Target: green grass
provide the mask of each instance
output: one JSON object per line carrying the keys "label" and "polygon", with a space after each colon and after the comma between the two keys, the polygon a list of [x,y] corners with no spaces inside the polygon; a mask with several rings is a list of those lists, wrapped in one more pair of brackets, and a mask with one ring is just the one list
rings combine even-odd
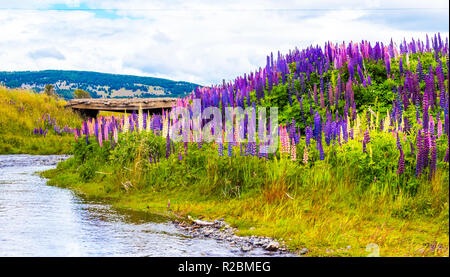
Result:
{"label": "green grass", "polygon": [[80,127],[82,121],[80,116],[70,110],[64,108],[65,101],[56,97],[52,97],[42,94],[38,94],[31,91],[16,89],[9,89],[0,87],[0,127],[0,154],[59,154],[70,153],[72,149],[73,135],[69,134],[59,135],[50,128],[46,137],[39,135],[31,134],[35,128],[44,128],[43,123],[38,120],[44,115],[50,115],[52,119],[54,118],[59,126]]}

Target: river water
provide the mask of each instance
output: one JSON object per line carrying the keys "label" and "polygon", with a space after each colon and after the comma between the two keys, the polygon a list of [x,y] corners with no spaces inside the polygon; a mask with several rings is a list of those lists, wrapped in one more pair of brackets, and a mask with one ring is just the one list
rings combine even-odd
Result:
{"label": "river water", "polygon": [[65,159],[65,156],[5,155],[0,155],[0,256],[113,256],[266,256],[272,254],[262,249],[255,249],[249,252],[242,252],[240,248],[233,246],[226,242],[202,238],[194,238],[175,227],[167,218],[146,213],[140,213],[114,209],[102,202],[87,200],[77,195],[70,190],[46,185],[46,179],[40,177],[36,172],[54,168],[58,161]]}

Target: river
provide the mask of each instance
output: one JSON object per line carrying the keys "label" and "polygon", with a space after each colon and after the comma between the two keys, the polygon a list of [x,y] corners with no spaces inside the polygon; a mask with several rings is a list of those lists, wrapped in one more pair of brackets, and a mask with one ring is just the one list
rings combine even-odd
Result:
{"label": "river", "polygon": [[47,170],[55,167],[58,161],[65,159],[65,156],[11,155],[0,155],[0,256],[25,256],[50,257],[65,256],[175,256],[179,257],[196,256],[266,256],[274,254],[264,250],[256,248],[248,252],[243,252],[239,247],[233,246],[226,242],[213,239],[201,238],[194,238],[179,229],[165,217],[149,214],[114,209],[108,204],[98,201],[87,200],[68,189],[46,185],[46,179],[40,177],[37,172]]}

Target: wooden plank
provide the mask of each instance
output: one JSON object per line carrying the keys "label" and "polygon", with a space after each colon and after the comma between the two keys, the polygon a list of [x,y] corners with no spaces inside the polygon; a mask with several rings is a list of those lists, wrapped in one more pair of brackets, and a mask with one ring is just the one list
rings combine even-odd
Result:
{"label": "wooden plank", "polygon": [[70,107],[76,110],[98,110],[121,111],[127,110],[132,111],[137,111],[141,105],[142,110],[148,110],[167,109],[172,107],[176,102],[177,98],[141,98],[113,99],[107,98],[109,99],[75,99],[68,101],[66,107]]}

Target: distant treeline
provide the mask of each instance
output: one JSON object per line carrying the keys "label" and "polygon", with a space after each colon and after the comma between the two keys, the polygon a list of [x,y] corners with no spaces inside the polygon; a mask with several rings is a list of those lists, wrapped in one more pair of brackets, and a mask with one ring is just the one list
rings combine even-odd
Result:
{"label": "distant treeline", "polygon": [[[147,91],[146,87],[140,85],[158,86],[164,89],[165,96],[180,97],[192,92],[198,85],[192,83],[180,81],[174,81],[160,78],[113,74],[84,71],[43,70],[45,71],[32,71],[0,72],[0,83],[7,87],[14,88],[19,88],[23,85],[28,85],[35,86],[32,90],[39,91],[44,90],[45,85],[50,84],[54,85],[55,91],[58,95],[66,99],[70,99],[74,98],[73,91],[78,88],[89,92],[94,99],[102,97],[94,90],[99,86],[105,86],[109,87],[109,91],[124,89],[134,91]],[[77,84],[69,89],[57,88],[56,83],[65,81],[68,84]],[[138,97],[158,97],[158,95],[143,92]],[[108,91],[104,88],[98,88],[99,91]]]}

